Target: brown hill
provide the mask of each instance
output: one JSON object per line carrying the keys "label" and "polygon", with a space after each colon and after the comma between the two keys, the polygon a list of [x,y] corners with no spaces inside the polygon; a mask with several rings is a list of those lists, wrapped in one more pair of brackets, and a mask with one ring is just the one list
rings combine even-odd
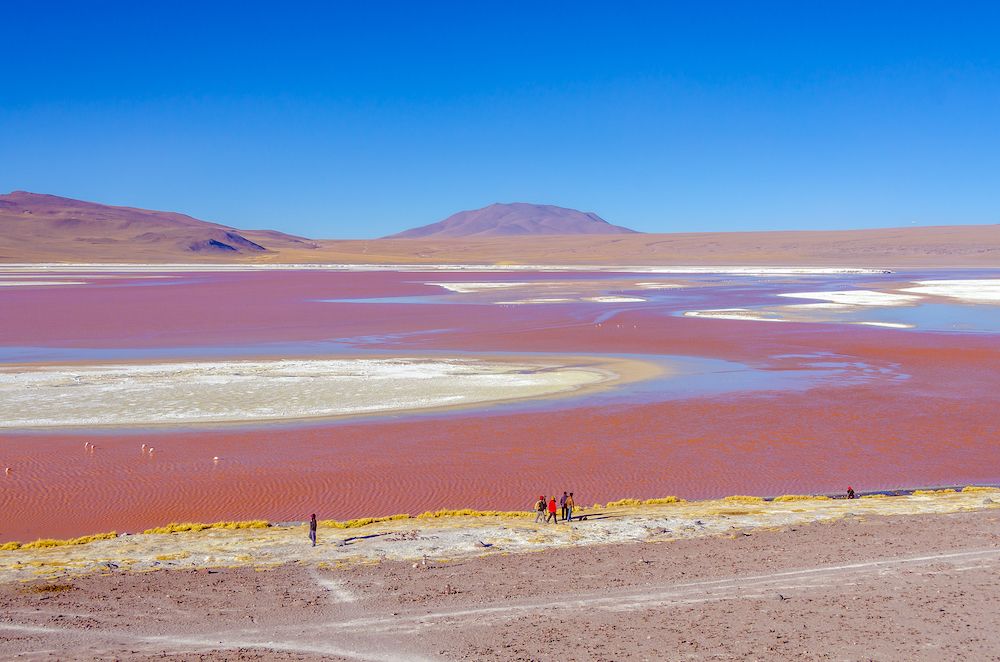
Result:
{"label": "brown hill", "polygon": [[540,241],[535,235],[404,238],[369,240],[309,240],[269,230],[245,231],[176,214],[82,202],[54,196],[17,192],[0,196],[0,263],[27,262],[198,262],[436,264],[691,265],[754,265],[895,267],[983,267],[1000,269],[1000,225],[937,226],[857,230],[647,234],[640,233],[563,235],[552,241]]}
{"label": "brown hill", "polygon": [[524,203],[496,203],[480,209],[459,212],[441,221],[395,234],[386,238],[424,238],[508,236],[529,235],[631,234],[636,231],[610,224],[596,214],[555,206]]}
{"label": "brown hill", "polygon": [[315,242],[273,231],[243,231],[219,224],[199,220],[182,214],[106,205],[49,195],[17,191],[7,195],[0,195],[0,259],[7,261],[46,259],[56,260],[107,261],[179,260],[257,255],[284,249],[307,249],[316,247]]}

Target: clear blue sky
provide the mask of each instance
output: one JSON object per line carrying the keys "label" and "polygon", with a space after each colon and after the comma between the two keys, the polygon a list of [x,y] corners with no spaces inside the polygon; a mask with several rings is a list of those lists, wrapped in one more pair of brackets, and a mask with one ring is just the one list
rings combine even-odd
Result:
{"label": "clear blue sky", "polygon": [[244,228],[273,228],[315,237],[374,237],[442,219],[450,213],[499,201],[543,202],[593,211],[610,221],[649,232],[829,228],[1000,222],[1000,4],[948,2],[726,2],[645,3],[531,2],[155,3],[11,1],[3,3],[0,49],[0,192],[22,189],[110,203],[171,210]]}

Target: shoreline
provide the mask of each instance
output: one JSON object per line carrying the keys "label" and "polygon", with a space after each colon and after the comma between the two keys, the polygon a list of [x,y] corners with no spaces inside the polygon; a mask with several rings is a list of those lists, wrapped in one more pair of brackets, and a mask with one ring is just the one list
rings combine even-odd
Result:
{"label": "shoreline", "polygon": [[[636,542],[571,540],[527,554],[482,548],[484,528],[472,529],[466,540],[478,553],[453,558],[425,557],[404,560],[385,555],[362,562],[340,562],[321,559],[330,538],[321,528],[320,547],[310,549],[303,527],[292,528],[296,558],[278,563],[225,563],[212,548],[163,549],[155,573],[101,556],[96,571],[51,573],[34,565],[25,581],[0,581],[0,656],[34,658],[68,650],[81,659],[352,660],[399,662],[406,660],[618,660],[637,662],[652,659],[992,659],[1000,645],[994,607],[1000,591],[1000,509],[983,503],[969,509],[930,507],[948,495],[927,495],[921,515],[853,513],[834,519],[790,520],[770,526],[728,528],[722,533],[683,537],[649,536]],[[373,544],[405,545],[424,535],[457,537],[454,529],[377,531],[356,528],[346,547],[328,547],[344,557]],[[207,532],[155,536],[166,541],[219,540],[227,535],[252,544],[251,533]],[[864,499],[881,505],[893,499]],[[257,546],[243,550],[257,557]]]}
{"label": "shoreline", "polygon": [[[271,271],[326,271],[475,272],[589,272],[671,274],[815,275],[869,275],[894,273],[891,269],[872,267],[791,265],[787,266],[739,264],[695,265],[583,264],[540,263],[528,264],[490,263],[429,263],[274,262],[202,263],[152,262],[70,262],[8,263],[0,262],[0,274],[43,273],[156,273]],[[991,269],[975,265],[955,269]]]}
{"label": "shoreline", "polygon": [[534,512],[453,510],[363,518],[345,521],[320,520],[318,548],[308,547],[304,523],[255,521],[171,524],[132,534],[104,533],[72,539],[0,544],[0,583],[82,575],[114,569],[142,572],[172,568],[273,567],[292,562],[339,567],[394,561],[445,562],[491,554],[521,554],[566,547],[670,541],[730,535],[849,518],[876,516],[909,516],[1000,509],[1000,486],[967,486],[960,488],[889,490],[860,494],[858,499],[835,498],[825,495],[783,495],[769,498],[743,495],[700,501],[685,501],[675,497],[641,500],[628,498],[576,509],[573,523],[534,524]]}

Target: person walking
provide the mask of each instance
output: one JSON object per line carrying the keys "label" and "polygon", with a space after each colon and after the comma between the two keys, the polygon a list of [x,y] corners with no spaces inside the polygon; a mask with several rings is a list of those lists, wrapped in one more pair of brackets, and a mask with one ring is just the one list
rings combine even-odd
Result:
{"label": "person walking", "polygon": [[561,511],[561,515],[564,522],[567,518],[567,509],[566,504],[568,497],[567,492],[564,491],[563,495],[560,498],[559,503]]}
{"label": "person walking", "polygon": [[536,501],[534,506],[536,513],[535,523],[544,522],[546,510],[546,504],[545,500],[544,495],[538,497],[538,500]]}
{"label": "person walking", "polygon": [[316,546],[317,536],[317,523],[316,514],[312,514],[309,524],[309,537],[314,548]]}
{"label": "person walking", "polygon": [[554,524],[558,522],[557,508],[555,496],[552,496],[548,503],[548,515],[545,521],[547,524],[551,520]]}
{"label": "person walking", "polygon": [[565,504],[566,516],[566,521],[572,521],[573,510],[575,506],[575,502],[574,500],[573,493],[570,492]]}

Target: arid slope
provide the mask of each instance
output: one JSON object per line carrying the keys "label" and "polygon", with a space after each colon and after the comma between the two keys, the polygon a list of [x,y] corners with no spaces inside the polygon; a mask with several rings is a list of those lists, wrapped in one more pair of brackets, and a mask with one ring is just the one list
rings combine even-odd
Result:
{"label": "arid slope", "polygon": [[0,263],[35,262],[183,262],[439,264],[717,265],[786,265],[884,267],[1000,267],[1000,225],[937,226],[836,231],[786,231],[733,233],[613,234],[547,235],[542,242],[536,235],[475,236],[361,240],[309,240],[273,231],[244,231],[178,214],[104,205],[45,195],[17,192],[0,196]]}
{"label": "arid slope", "polygon": [[316,245],[307,240],[273,231],[245,231],[196,219],[182,214],[106,205],[49,195],[16,191],[7,195],[0,195],[0,261],[10,262],[31,261],[194,261],[244,258],[284,249],[307,250]]}
{"label": "arid slope", "polygon": [[635,234],[633,230],[611,224],[596,214],[556,206],[524,203],[496,203],[480,209],[461,211],[439,222],[415,228],[393,235],[387,238],[496,237],[534,235],[608,235]]}

